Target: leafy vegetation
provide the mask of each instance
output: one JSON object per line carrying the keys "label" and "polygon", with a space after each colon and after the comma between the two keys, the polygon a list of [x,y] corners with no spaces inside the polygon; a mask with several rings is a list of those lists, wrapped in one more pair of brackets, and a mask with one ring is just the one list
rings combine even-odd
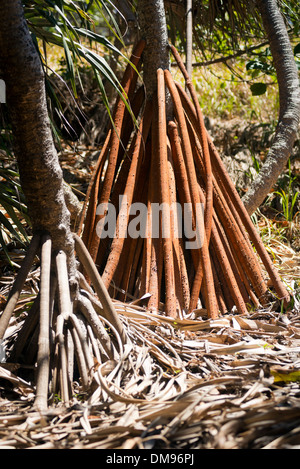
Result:
{"label": "leafy vegetation", "polygon": [[108,39],[107,34],[100,34],[100,30],[108,31],[124,46],[122,38],[116,19],[112,12],[113,5],[106,1],[84,2],[72,2],[65,0],[57,1],[43,0],[33,2],[29,1],[25,2],[25,14],[31,31],[45,68],[47,89],[53,111],[59,116],[64,126],[68,125],[63,114],[59,99],[51,78],[52,71],[47,62],[47,51],[50,46],[58,46],[64,53],[64,71],[60,76],[70,90],[74,99],[73,104],[75,108],[78,95],[78,86],[82,86],[81,81],[81,75],[87,65],[93,70],[106,111],[110,113],[110,105],[107,94],[107,83],[116,89],[128,107],[127,98],[115,72],[109,64],[109,54],[116,54],[128,63],[128,57]]}
{"label": "leafy vegetation", "polygon": [[294,209],[299,194],[299,190],[293,193],[293,183],[297,178],[292,175],[290,159],[289,161],[289,167],[288,174],[287,189],[282,188],[278,191],[274,192],[280,197],[282,208],[283,215],[287,222],[292,222],[296,214],[295,215]]}

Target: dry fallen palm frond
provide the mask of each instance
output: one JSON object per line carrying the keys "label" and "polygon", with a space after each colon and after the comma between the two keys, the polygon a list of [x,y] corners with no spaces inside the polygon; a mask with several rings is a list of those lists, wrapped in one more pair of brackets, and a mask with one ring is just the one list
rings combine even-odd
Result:
{"label": "dry fallen palm frond", "polygon": [[[124,325],[129,341],[119,359],[96,365],[94,371],[94,381],[96,387],[88,389],[85,401],[74,395],[70,401],[75,407],[67,407],[62,403],[58,403],[46,412],[35,412],[29,404],[33,398],[28,383],[16,380],[12,382],[15,390],[23,396],[23,403],[15,403],[17,410],[11,411],[1,403],[0,427],[1,447],[22,448],[51,448],[154,449],[175,447],[179,449],[222,448],[282,448],[296,445],[299,428],[300,325],[297,315],[290,313],[283,318],[280,313],[263,310],[244,316],[232,315],[216,320],[205,318],[195,321],[176,321],[161,314],[155,314],[138,307],[115,301],[114,305]],[[188,322],[199,327],[193,331],[184,328]]]}

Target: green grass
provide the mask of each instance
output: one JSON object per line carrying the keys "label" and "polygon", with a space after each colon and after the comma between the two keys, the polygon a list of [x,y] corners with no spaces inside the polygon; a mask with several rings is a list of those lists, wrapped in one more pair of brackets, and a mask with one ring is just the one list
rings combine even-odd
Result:
{"label": "green grass", "polygon": [[[276,83],[268,86],[265,95],[253,96],[250,88],[251,82],[242,81],[233,76],[229,69],[223,65],[210,66],[210,67],[194,69],[192,78],[194,85],[199,97],[199,101],[205,115],[212,118],[227,119],[240,118],[249,122],[271,122],[277,118],[279,108],[278,99],[278,91]],[[245,70],[244,75],[247,78]]]}

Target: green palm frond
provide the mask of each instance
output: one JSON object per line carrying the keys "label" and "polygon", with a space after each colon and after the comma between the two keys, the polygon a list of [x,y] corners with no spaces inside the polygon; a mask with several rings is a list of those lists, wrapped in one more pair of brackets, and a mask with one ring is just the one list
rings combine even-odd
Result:
{"label": "green palm frond", "polygon": [[[108,83],[122,98],[129,112],[131,112],[126,94],[115,72],[111,67],[106,57],[110,53],[114,53],[126,64],[130,62],[126,54],[120,50],[106,37],[97,30],[101,27],[112,36],[118,39],[118,43],[124,46],[122,36],[115,18],[116,11],[111,11],[115,8],[111,1],[100,0],[90,1],[52,0],[25,0],[24,5],[26,18],[33,37],[45,66],[46,74],[48,74],[46,53],[47,45],[59,46],[64,53],[68,80],[73,96],[77,98],[77,77],[80,83],[80,71],[82,66],[88,64],[94,72],[96,81],[99,85],[99,90],[104,104],[110,114],[108,95],[103,82]],[[58,96],[56,96],[53,87],[50,97],[54,109],[61,116]],[[94,44],[101,45],[101,53],[95,50]],[[94,18],[98,18],[101,24],[97,25]],[[38,41],[42,42],[42,47],[38,47]],[[46,89],[51,89],[49,84]]]}

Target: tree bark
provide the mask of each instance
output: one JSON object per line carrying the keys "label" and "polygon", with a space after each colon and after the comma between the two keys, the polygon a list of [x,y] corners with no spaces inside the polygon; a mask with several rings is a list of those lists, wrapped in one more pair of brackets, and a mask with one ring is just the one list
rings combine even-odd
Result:
{"label": "tree bark", "polygon": [[74,242],[70,229],[70,215],[65,202],[62,172],[53,140],[47,108],[44,75],[39,55],[31,38],[24,16],[22,2],[18,0],[2,0],[0,4],[0,65],[6,85],[7,93],[7,103],[13,130],[14,152],[17,159],[20,175],[20,180],[27,202],[29,214],[33,225],[33,232],[47,232],[51,235],[54,251],[65,250],[69,261],[70,275],[75,272],[75,259],[73,253]]}
{"label": "tree bark", "polygon": [[[169,46],[165,12],[164,4],[164,0],[138,0],[137,11],[139,26],[142,38],[146,41],[146,46],[143,55],[143,76],[147,99],[151,100],[157,89],[157,71],[160,67],[163,70],[170,68]],[[172,118],[172,111],[171,100],[167,92],[166,99],[167,116]]]}
{"label": "tree bark", "polygon": [[283,171],[290,156],[299,125],[300,117],[300,91],[298,73],[286,27],[282,16],[275,0],[257,0],[257,6],[260,12],[269,42],[277,75],[279,91],[280,107],[278,122],[276,131],[273,142],[260,172],[243,198],[243,202],[249,214],[253,213],[262,203],[275,184],[279,176]]}

